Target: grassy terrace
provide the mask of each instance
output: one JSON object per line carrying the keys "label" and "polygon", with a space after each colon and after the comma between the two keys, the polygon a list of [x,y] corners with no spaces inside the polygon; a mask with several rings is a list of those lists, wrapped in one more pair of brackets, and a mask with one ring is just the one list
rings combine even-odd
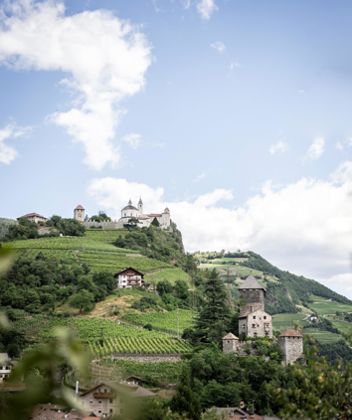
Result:
{"label": "grassy terrace", "polygon": [[92,366],[92,373],[94,377],[102,380],[106,380],[106,378],[112,379],[117,377],[123,379],[129,376],[134,375],[146,381],[151,385],[166,385],[170,383],[176,383],[181,373],[184,363],[183,361],[175,362],[158,362],[154,363],[146,362],[147,363],[123,360],[116,361],[108,360],[104,360]]}
{"label": "grassy terrace", "polygon": [[104,231],[92,230],[86,232],[86,235],[82,237],[67,237],[45,238],[15,241],[10,244],[20,252],[24,252],[34,254],[41,252],[48,255],[53,255],[58,257],[75,259],[86,263],[95,271],[106,271],[115,272],[128,266],[132,266],[146,273],[150,272],[153,280],[156,276],[152,273],[157,269],[162,276],[162,270],[167,269],[165,276],[172,273],[173,277],[183,278],[187,275],[181,270],[172,267],[167,263],[142,256],[133,250],[124,249],[115,247],[112,243],[119,234],[124,234],[117,231]]}
{"label": "grassy terrace", "polygon": [[282,331],[288,328],[292,328],[297,324],[302,328],[309,324],[304,319],[306,315],[302,313],[282,313],[280,314],[275,314],[273,317],[273,326],[274,330]]}
{"label": "grassy terrace", "polygon": [[309,305],[310,308],[318,314],[321,315],[332,315],[336,313],[337,311],[342,312],[352,312],[352,305],[345,304],[333,301],[330,300],[322,297],[316,296],[313,295],[311,299],[312,299],[312,301]]}
{"label": "grassy terrace", "polygon": [[178,311],[176,310],[165,312],[154,312],[138,313],[140,312],[126,314],[123,319],[130,323],[143,326],[147,324],[151,325],[155,328],[159,330],[169,332],[172,334],[182,333],[185,329],[190,327],[193,325],[195,313],[194,311],[183,309],[179,309]]}
{"label": "grassy terrace", "polygon": [[65,318],[47,317],[43,315],[35,315],[16,322],[16,328],[21,331],[34,343],[38,343],[51,338],[55,327],[62,326],[70,327],[77,332],[78,336],[88,345],[94,355],[99,356],[107,356],[114,353],[151,354],[180,354],[190,352],[190,347],[185,341],[176,338],[166,333],[154,330],[150,331],[138,326],[131,325],[105,319],[90,317],[69,317]]}

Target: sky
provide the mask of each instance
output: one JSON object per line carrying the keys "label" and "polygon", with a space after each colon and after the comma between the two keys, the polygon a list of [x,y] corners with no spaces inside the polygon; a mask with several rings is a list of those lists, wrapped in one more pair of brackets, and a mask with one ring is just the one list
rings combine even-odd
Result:
{"label": "sky", "polygon": [[117,219],[122,206],[131,198],[135,203],[142,196],[146,212],[159,212],[168,205],[172,218],[182,232],[186,250],[253,250],[281,268],[319,280],[329,287],[352,298],[352,130],[351,109],[352,87],[352,5],[351,1],[213,0],[69,0],[63,1],[1,0],[0,7],[0,216],[14,218],[33,211],[49,216],[55,213],[70,218],[76,204],[82,204],[90,216],[102,210]]}

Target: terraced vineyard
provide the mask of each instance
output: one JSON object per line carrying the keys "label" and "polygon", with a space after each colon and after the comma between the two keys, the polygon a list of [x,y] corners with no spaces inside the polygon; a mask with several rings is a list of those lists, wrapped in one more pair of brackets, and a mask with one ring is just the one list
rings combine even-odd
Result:
{"label": "terraced vineyard", "polygon": [[131,313],[125,315],[123,319],[133,324],[144,326],[144,325],[149,324],[153,326],[153,328],[173,334],[182,333],[185,329],[191,327],[193,324],[195,313],[194,311],[184,309],[175,310],[166,312],[161,312]]}
{"label": "terraced vineyard", "polygon": [[145,277],[146,281],[154,284],[162,280],[168,280],[172,283],[178,280],[184,280],[190,282],[190,276],[182,270],[167,263],[140,255],[137,251],[123,248],[118,248],[112,244],[116,240],[118,236],[127,233],[123,230],[87,230],[84,237],[63,237],[43,238],[28,240],[20,240],[11,242],[11,246],[21,253],[35,255],[39,252],[59,258],[65,258],[77,260],[90,266],[93,271],[106,271],[115,273],[124,268],[131,266],[145,273]]}
{"label": "terraced vineyard", "polygon": [[172,337],[165,336],[163,337],[154,337],[156,338],[146,337],[124,337],[107,339],[101,342],[90,342],[89,345],[90,349],[95,356],[102,357],[118,353],[137,354],[182,354],[190,352],[190,346],[182,340]]}
{"label": "terraced vineyard", "polygon": [[275,314],[273,317],[273,326],[274,330],[281,331],[282,331],[288,328],[292,328],[296,325],[297,325],[302,328],[308,325],[308,322],[303,319],[307,316],[305,314],[301,313],[283,313],[279,314]]}
{"label": "terraced vineyard", "polygon": [[168,361],[160,362],[139,362],[127,360],[118,360],[104,359],[96,363],[92,363],[92,375],[100,381],[119,377],[123,379],[133,375],[137,376],[152,385],[164,386],[172,383],[176,383],[186,362],[182,361],[172,362]]}
{"label": "terraced vineyard", "polygon": [[190,347],[186,342],[159,331],[150,331],[141,327],[98,318],[70,317],[66,318],[54,317],[46,317],[43,315],[29,317],[16,321],[16,328],[25,334],[28,339],[35,343],[46,339],[50,339],[53,335],[54,328],[60,326],[65,326],[70,327],[76,331],[79,336],[89,347],[95,356],[105,356],[116,353],[149,354],[182,354],[190,351]]}
{"label": "terraced vineyard", "polygon": [[34,255],[40,252],[60,258],[66,258],[78,260],[86,263],[95,271],[106,271],[115,272],[129,266],[132,266],[139,270],[146,273],[158,270],[162,273],[163,269],[180,270],[179,276],[186,275],[181,270],[174,268],[169,264],[158,260],[149,258],[142,256],[133,250],[118,248],[110,243],[117,235],[117,231],[87,231],[85,236],[81,237],[66,237],[44,238],[14,241],[11,244],[16,250]]}

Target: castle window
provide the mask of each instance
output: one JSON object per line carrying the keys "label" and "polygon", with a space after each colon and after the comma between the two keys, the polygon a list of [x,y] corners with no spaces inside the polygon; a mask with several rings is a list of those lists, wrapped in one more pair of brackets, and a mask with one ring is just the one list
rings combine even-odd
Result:
{"label": "castle window", "polygon": [[256,324],[252,324],[252,328],[256,328]]}
{"label": "castle window", "polygon": [[268,318],[265,316],[263,316],[264,321],[266,319]]}
{"label": "castle window", "polygon": [[256,316],[253,316],[253,319],[256,319]]}

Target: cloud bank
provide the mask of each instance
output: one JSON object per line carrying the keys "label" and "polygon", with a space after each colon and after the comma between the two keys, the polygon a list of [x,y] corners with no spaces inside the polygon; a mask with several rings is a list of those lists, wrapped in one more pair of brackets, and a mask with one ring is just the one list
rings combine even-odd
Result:
{"label": "cloud bank", "polygon": [[325,139],[322,137],[317,137],[312,143],[309,148],[307,152],[306,157],[312,160],[316,160],[320,158],[324,152],[325,150]]}
{"label": "cloud bank", "polygon": [[[318,279],[341,292],[349,293],[344,287],[343,281],[352,280],[350,269],[350,254],[352,250],[352,161],[343,163],[328,180],[302,178],[275,191],[267,182],[260,193],[252,197],[241,207],[231,207],[233,192],[227,189],[217,189],[191,200],[169,202],[164,199],[164,188],[154,188],[142,183],[133,183],[124,179],[106,178],[96,179],[90,184],[88,192],[102,208],[118,217],[120,208],[131,198],[135,201],[142,195],[146,211],[161,211],[166,205],[170,208],[172,218],[182,231],[186,248],[190,251],[203,250],[222,250],[250,249],[261,254],[280,267]],[[338,284],[333,283],[337,275],[339,280]]]}
{"label": "cloud bank", "polygon": [[271,145],[269,149],[269,153],[272,155],[279,154],[286,152],[288,149],[288,144],[281,140]]}
{"label": "cloud bank", "polygon": [[203,20],[209,20],[214,12],[219,9],[218,8],[214,0],[200,0],[197,5],[197,10],[199,14]]}
{"label": "cloud bank", "polygon": [[28,128],[19,127],[14,124],[10,124],[1,129],[0,130],[0,163],[8,165],[17,157],[17,153],[16,149],[8,145],[7,142],[23,136],[28,132]]}
{"label": "cloud bank", "polygon": [[81,12],[70,16],[65,14],[65,8],[62,2],[47,1],[39,3],[28,0],[7,3],[0,11],[0,63],[14,69],[57,71],[65,73],[64,85],[75,93],[75,99],[70,109],[51,115],[51,120],[56,124],[65,128],[71,137],[82,145],[85,151],[85,162],[94,169],[101,169],[108,163],[116,165],[119,160],[119,152],[113,141],[115,137],[117,126],[123,112],[120,106],[122,100],[142,90],[145,83],[145,73],[151,62],[151,48],[144,34],[129,22],[119,19],[110,12],[101,10]]}

